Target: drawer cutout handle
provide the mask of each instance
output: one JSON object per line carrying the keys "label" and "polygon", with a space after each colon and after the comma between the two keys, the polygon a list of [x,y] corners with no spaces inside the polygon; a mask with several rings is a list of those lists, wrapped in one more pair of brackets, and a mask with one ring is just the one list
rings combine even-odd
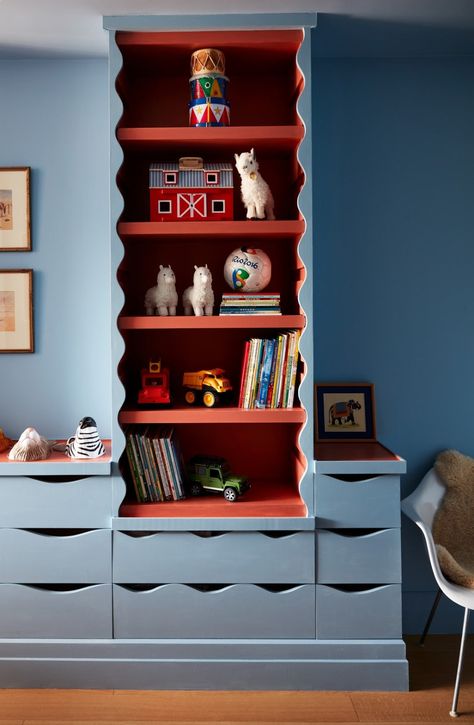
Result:
{"label": "drawer cutout handle", "polygon": [[47,475],[43,476],[32,476],[28,477],[29,479],[45,483],[53,483],[51,484],[60,483],[73,483],[89,477],[87,476],[60,476]]}
{"label": "drawer cutout handle", "polygon": [[344,593],[361,594],[369,592],[372,592],[383,589],[389,585],[378,585],[368,584],[364,585],[358,584],[348,584],[344,585],[343,584],[339,585],[324,585],[326,588],[335,590]]}
{"label": "drawer cutout handle", "polygon": [[354,483],[371,481],[381,477],[381,474],[342,474],[336,475],[326,474],[328,478],[331,478],[338,481],[349,483]]}
{"label": "drawer cutout handle", "polygon": [[84,590],[98,585],[96,584],[38,584],[20,583],[20,585],[26,587],[30,589],[34,589],[42,591],[49,591],[59,593],[65,593]]}
{"label": "drawer cutout handle", "polygon": [[341,528],[330,532],[334,535],[339,536],[346,538],[363,538],[368,536],[373,535],[383,530],[380,529],[368,528],[364,529],[350,528],[345,529]]}

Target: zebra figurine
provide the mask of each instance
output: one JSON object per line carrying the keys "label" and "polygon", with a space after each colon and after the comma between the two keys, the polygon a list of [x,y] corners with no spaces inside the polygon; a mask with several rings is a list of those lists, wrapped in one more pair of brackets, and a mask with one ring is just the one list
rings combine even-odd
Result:
{"label": "zebra figurine", "polygon": [[105,454],[105,448],[99,436],[97,429],[95,420],[91,417],[85,417],[79,421],[75,436],[71,437],[67,440],[65,454],[72,458],[97,458]]}

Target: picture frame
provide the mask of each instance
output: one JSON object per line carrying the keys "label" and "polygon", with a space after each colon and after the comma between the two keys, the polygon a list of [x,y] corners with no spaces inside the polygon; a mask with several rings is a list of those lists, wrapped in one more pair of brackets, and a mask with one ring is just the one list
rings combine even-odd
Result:
{"label": "picture frame", "polygon": [[356,441],[363,441],[372,442],[376,441],[375,399],[374,390],[374,385],[370,383],[317,383],[315,387],[315,442]]}
{"label": "picture frame", "polygon": [[33,271],[29,269],[0,269],[0,353],[32,353],[34,349],[33,318]]}
{"label": "picture frame", "polygon": [[9,251],[13,252],[24,251],[31,251],[30,204],[30,167],[0,167],[0,251]]}

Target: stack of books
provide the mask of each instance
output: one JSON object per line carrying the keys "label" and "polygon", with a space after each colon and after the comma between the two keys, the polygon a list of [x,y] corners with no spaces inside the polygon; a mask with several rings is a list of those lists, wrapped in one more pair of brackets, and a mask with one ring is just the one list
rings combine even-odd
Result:
{"label": "stack of books", "polygon": [[219,315],[281,315],[280,302],[280,293],[246,293],[238,292],[236,293],[223,293],[222,298]]}
{"label": "stack of books", "polygon": [[245,342],[239,399],[238,407],[247,409],[260,408],[293,408],[299,353],[299,342],[301,331],[292,330],[281,334],[274,338],[268,339],[253,338]]}
{"label": "stack of books", "polygon": [[185,498],[184,485],[184,468],[183,461],[173,428],[155,425],[144,428],[139,426],[129,426],[125,432],[126,436],[126,451],[130,469],[130,475],[138,502],[158,502],[174,500],[179,500]]}

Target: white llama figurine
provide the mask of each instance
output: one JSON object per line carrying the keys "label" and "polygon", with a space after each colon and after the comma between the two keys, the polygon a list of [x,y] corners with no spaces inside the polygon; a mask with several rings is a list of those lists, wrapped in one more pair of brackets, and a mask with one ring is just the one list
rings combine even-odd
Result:
{"label": "white llama figurine", "polygon": [[157,285],[147,290],[145,297],[145,306],[147,315],[176,316],[176,308],[178,301],[178,295],[176,291],[175,278],[175,274],[170,266],[165,267],[161,264],[157,279]]}
{"label": "white llama figurine", "polygon": [[253,147],[250,152],[244,152],[239,155],[235,154],[236,167],[241,177],[241,190],[242,200],[247,210],[247,219],[261,219],[274,220],[274,201],[270,188],[258,171],[259,167]]}
{"label": "white llama figurine", "polygon": [[196,316],[209,316],[213,315],[214,295],[212,288],[212,275],[206,264],[205,268],[194,266],[193,286],[188,287],[183,294],[184,315],[192,315],[193,310]]}

